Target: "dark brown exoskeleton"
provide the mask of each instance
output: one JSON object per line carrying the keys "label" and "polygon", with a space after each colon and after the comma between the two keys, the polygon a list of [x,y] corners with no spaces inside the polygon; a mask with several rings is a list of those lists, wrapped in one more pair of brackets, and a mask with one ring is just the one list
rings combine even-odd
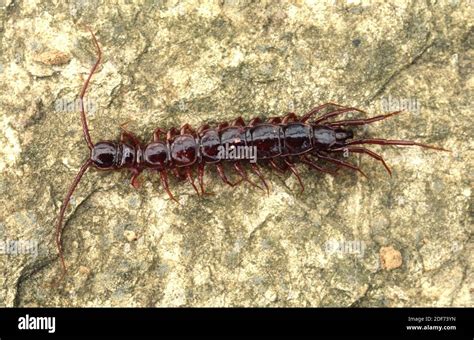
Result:
{"label": "dark brown exoskeleton", "polygon": [[[364,113],[364,111],[351,107],[345,107],[332,103],[327,103],[314,108],[302,117],[297,117],[295,113],[290,113],[282,118],[276,117],[263,122],[258,118],[254,118],[246,125],[241,116],[231,123],[221,123],[215,129],[206,124],[195,131],[186,123],[179,131],[173,128],[166,132],[159,128],[155,129],[152,142],[145,144],[141,143],[135,136],[124,128],[119,142],[103,141],[93,144],[89,132],[83,101],[90,79],[101,61],[101,49],[93,33],[91,32],[98,54],[98,58],[83,86],[80,96],[82,126],[85,139],[90,151],[90,156],[83,164],[70,187],[60,210],[56,230],[56,241],[64,275],[66,268],[61,244],[63,218],[70,199],[82,176],[90,166],[103,170],[129,169],[132,173],[131,185],[138,187],[137,177],[143,170],[148,169],[158,172],[163,186],[169,197],[177,202],[169,189],[167,176],[170,171],[179,178],[186,178],[191,184],[196,192],[200,193],[194,181],[193,170],[197,168],[201,194],[205,194],[203,177],[205,165],[214,165],[220,178],[228,185],[234,186],[244,180],[257,187],[262,188],[249,179],[241,160],[223,158],[219,152],[224,148],[235,150],[239,148],[253,148],[256,152],[256,162],[249,162],[251,171],[257,176],[268,191],[268,186],[257,163],[266,164],[281,172],[289,170],[297,177],[303,191],[304,187],[295,164],[303,163],[313,169],[334,175],[334,170],[324,167],[316,163],[316,159],[332,163],[338,168],[343,167],[357,171],[366,176],[358,166],[331,155],[343,152],[366,154],[382,163],[390,175],[391,171],[381,156],[360,145],[367,144],[392,145],[412,145],[439,150],[448,151],[441,148],[412,141],[379,139],[353,139],[354,133],[344,127],[369,124],[396,115],[399,111],[364,119],[354,119],[328,122],[329,119],[350,111]],[[226,176],[223,165],[224,161],[228,161],[240,177],[240,181],[233,183]],[[309,120],[324,109],[332,107],[337,108],[311,121]]]}

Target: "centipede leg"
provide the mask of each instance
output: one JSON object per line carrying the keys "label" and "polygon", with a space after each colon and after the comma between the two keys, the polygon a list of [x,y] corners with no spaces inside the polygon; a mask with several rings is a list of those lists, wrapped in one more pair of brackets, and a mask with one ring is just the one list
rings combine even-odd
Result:
{"label": "centipede leg", "polygon": [[197,132],[199,135],[205,131],[206,130],[210,128],[210,125],[206,124],[205,124],[201,126],[200,126],[197,131]]}
{"label": "centipede leg", "polygon": [[306,155],[300,157],[300,161],[305,164],[309,166],[311,168],[321,172],[330,174],[334,176],[337,175],[337,171],[338,170],[334,171],[321,167],[318,165]]}
{"label": "centipede leg", "polygon": [[136,189],[138,189],[140,186],[140,184],[138,180],[138,176],[139,176],[141,172],[142,171],[135,168],[132,168],[131,171],[132,173],[131,182],[130,182],[132,186]]}
{"label": "centipede leg", "polygon": [[167,141],[171,142],[175,136],[179,134],[179,131],[175,128],[173,127],[169,129],[167,133],[166,138]]}
{"label": "centipede leg", "polygon": [[375,159],[381,162],[391,177],[392,173],[390,169],[383,158],[383,157],[376,153],[366,148],[362,147],[344,147],[342,148],[341,148],[330,150],[330,152],[334,151],[338,152],[345,152],[345,151],[357,153],[366,154]]}
{"label": "centipede leg", "polygon": [[282,121],[281,117],[271,117],[267,119],[267,123],[272,124],[280,124]]}
{"label": "centipede leg", "polygon": [[359,140],[355,140],[346,143],[346,146],[352,145],[367,144],[388,145],[411,146],[419,146],[425,148],[433,149],[443,151],[450,151],[443,148],[433,146],[425,144],[407,140],[398,140],[376,139],[361,139]]}
{"label": "centipede leg", "polygon": [[257,164],[253,163],[250,163],[251,168],[254,173],[258,176],[265,187],[267,192],[268,195],[269,193],[269,189],[268,185],[263,176]]}
{"label": "centipede leg", "polygon": [[305,122],[315,114],[327,107],[332,106],[339,108],[340,110],[329,112],[318,118],[314,123],[315,124],[319,123],[329,118],[342,113],[350,111],[355,111],[363,113],[365,113],[365,112],[359,109],[351,107],[347,107],[337,104],[330,102],[329,102],[316,107],[312,109],[301,118],[300,122]]}
{"label": "centipede leg", "polygon": [[283,124],[287,124],[289,121],[293,121],[294,122],[298,121],[298,117],[297,116],[294,112],[291,112],[289,113],[283,117],[282,122]]}
{"label": "centipede leg", "polygon": [[185,172],[186,170],[186,177],[191,185],[192,185],[198,196],[200,196],[200,193],[196,186],[194,182],[194,180],[192,172],[192,167],[186,167]]}
{"label": "centipede leg", "polygon": [[229,126],[228,122],[224,122],[219,124],[218,125],[217,130],[219,130],[219,131],[223,129],[228,127]]}
{"label": "centipede leg", "polygon": [[160,177],[163,187],[169,196],[172,200],[179,204],[179,203],[173,195],[169,189],[168,180],[166,171],[160,171]]}
{"label": "centipede leg", "polygon": [[244,168],[242,166],[239,162],[234,162],[233,164],[234,168],[237,172],[242,178],[244,180],[251,184],[251,185],[264,191],[264,189],[257,184],[250,180],[247,175]]}
{"label": "centipede leg", "polygon": [[166,134],[166,131],[158,127],[158,128],[155,129],[153,133],[153,141],[156,142],[160,141],[161,140],[160,136],[162,135],[160,134]]}
{"label": "centipede leg", "polygon": [[125,129],[124,125],[127,124],[128,124],[128,122],[123,124],[120,127],[122,130],[120,137],[120,141],[123,143],[129,143],[133,145],[133,146],[140,145],[140,141],[138,139],[134,134],[129,131]]}
{"label": "centipede leg", "polygon": [[328,123],[329,126],[350,126],[363,125],[370,124],[377,121],[383,120],[390,117],[400,113],[403,111],[396,111],[383,115],[375,116],[370,118],[362,119],[345,120]]}
{"label": "centipede leg", "polygon": [[205,192],[204,185],[204,177],[205,165],[204,163],[200,163],[198,166],[198,180],[202,195],[210,195],[214,193],[209,192]]}
{"label": "centipede leg", "polygon": [[195,133],[191,125],[186,123],[181,127],[180,132],[181,135],[188,134],[194,135]]}
{"label": "centipede leg", "polygon": [[179,179],[177,180],[182,181],[186,179],[186,174],[183,174],[180,170],[183,168],[178,168],[176,167],[171,170],[176,179]]}
{"label": "centipede leg", "polygon": [[232,187],[234,187],[241,183],[242,181],[242,179],[239,180],[235,183],[230,182],[227,178],[224,171],[222,164],[218,163],[216,166],[218,173],[223,182],[227,184]]}
{"label": "centipede leg", "polygon": [[245,125],[245,123],[242,117],[239,117],[235,119],[231,124],[231,126],[239,126],[244,127]]}
{"label": "centipede leg", "polygon": [[338,159],[323,155],[319,153],[316,153],[317,157],[337,165],[340,166],[344,167],[357,171],[363,175],[364,177],[368,178],[368,176],[358,167],[348,162],[343,161]]}
{"label": "centipede leg", "polygon": [[302,181],[300,177],[296,167],[295,167],[293,163],[292,163],[286,159],[284,159],[284,161],[288,166],[291,172],[296,176],[301,187],[302,188],[301,193],[305,192],[304,191],[304,186]]}
{"label": "centipede leg", "polygon": [[256,126],[256,125],[261,123],[261,119],[258,117],[257,117],[253,118],[253,119],[249,121],[249,126],[251,127]]}
{"label": "centipede leg", "polygon": [[285,174],[287,169],[288,168],[283,168],[276,163],[274,159],[268,159],[269,162],[272,167],[279,172],[283,174]]}
{"label": "centipede leg", "polygon": [[344,113],[354,111],[363,113],[367,113],[364,111],[360,110],[356,108],[351,108],[353,107],[349,108],[346,108],[330,112],[327,113],[312,122],[312,124],[319,124],[324,121],[325,121],[330,118],[340,115]]}

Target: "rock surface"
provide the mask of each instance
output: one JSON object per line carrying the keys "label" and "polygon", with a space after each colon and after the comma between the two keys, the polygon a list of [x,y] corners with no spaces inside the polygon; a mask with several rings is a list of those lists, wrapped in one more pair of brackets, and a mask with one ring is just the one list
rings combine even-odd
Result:
{"label": "rock surface", "polygon": [[[267,4],[233,0],[195,2],[147,1],[139,5],[120,1],[110,6],[97,1],[45,2],[17,2],[5,0],[0,1],[0,155],[0,271],[0,306],[472,306],[473,277],[472,212],[472,128],[473,52],[472,1],[400,2],[393,4],[370,1]],[[156,174],[143,174],[141,189],[132,189],[126,172],[86,174],[75,193],[67,217],[63,241],[69,272],[59,286],[50,286],[61,274],[54,241],[54,226],[63,196],[88,153],[82,134],[77,102],[78,93],[96,57],[87,25],[96,32],[105,57],[88,91],[89,123],[93,140],[118,138],[120,125],[129,121],[127,128],[148,141],[155,127],[168,128],[188,123],[196,127],[206,122],[230,121],[241,115],[247,121],[256,116],[278,116],[292,110],[301,115],[318,104],[330,101],[361,108],[373,115],[402,108],[408,112],[358,130],[357,134],[386,138],[411,139],[448,148],[451,154],[418,148],[375,147],[393,168],[390,178],[378,162],[364,156],[350,156],[370,177],[370,181],[344,170],[336,178],[299,167],[307,190],[301,194],[295,177],[264,171],[273,186],[268,196],[246,184],[232,190],[221,183],[214,172],[206,173],[206,184],[215,195],[198,198],[190,185],[171,180],[172,189],[181,204],[177,205],[164,194]],[[391,247],[400,253],[402,265],[386,271],[380,263],[380,248]]]}

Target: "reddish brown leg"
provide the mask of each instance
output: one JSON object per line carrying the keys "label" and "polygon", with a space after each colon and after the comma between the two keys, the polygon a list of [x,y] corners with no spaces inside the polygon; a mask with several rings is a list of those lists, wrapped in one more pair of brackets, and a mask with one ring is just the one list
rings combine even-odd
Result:
{"label": "reddish brown leg", "polygon": [[[300,122],[305,122],[315,114],[327,107],[332,106],[342,109],[347,111],[340,112],[341,110],[326,113],[326,114],[318,118],[314,124],[321,122],[326,119],[335,115],[352,110],[360,112],[365,113],[365,112],[356,108],[347,107],[337,104],[330,102],[329,102],[316,107],[312,109],[301,118]],[[339,113],[334,114],[332,113],[337,112]]]}
{"label": "reddish brown leg", "polygon": [[135,168],[132,168],[131,171],[132,172],[131,185],[136,189],[138,189],[140,186],[140,184],[138,180],[138,176],[139,176],[141,172],[142,171]]}
{"label": "reddish brown leg", "polygon": [[343,109],[338,110],[330,112],[329,112],[325,114],[319,118],[312,122],[312,124],[318,124],[328,119],[347,112],[354,111],[365,113],[367,112],[354,108],[345,108]]}
{"label": "reddish brown leg", "polygon": [[172,200],[179,204],[179,203],[176,199],[172,194],[169,189],[168,180],[166,171],[160,171],[160,176],[161,182],[165,190],[169,196]]}
{"label": "reddish brown leg", "polygon": [[418,146],[426,148],[449,152],[450,151],[442,148],[424,144],[412,141],[404,140],[398,140],[376,139],[359,139],[361,140],[356,140],[349,142],[346,144],[347,146],[351,145],[366,144],[390,145],[397,145],[414,146]]}
{"label": "reddish brown leg", "polygon": [[158,127],[158,128],[155,129],[153,133],[153,141],[156,142],[160,141],[162,139],[160,138],[162,134],[166,134],[166,131]]}
{"label": "reddish brown leg", "polygon": [[300,161],[305,164],[309,166],[311,168],[317,170],[321,172],[330,174],[334,176],[337,175],[337,170],[335,171],[323,168],[318,165],[306,155],[304,155],[300,157]]}
{"label": "reddish brown leg", "polygon": [[264,191],[264,189],[249,179],[245,171],[245,170],[239,162],[234,162],[233,165],[238,174],[242,177],[242,179],[246,181],[251,184],[251,185],[260,189],[263,191]]}
{"label": "reddish brown leg", "polygon": [[317,153],[317,157],[335,164],[339,166],[341,166],[360,172],[364,177],[368,178],[368,176],[358,167],[348,162],[347,162],[337,159]]}
{"label": "reddish brown leg", "polygon": [[235,183],[230,182],[227,178],[224,171],[222,164],[218,163],[216,165],[218,173],[223,182],[229,185],[229,186],[234,187],[241,183],[242,181],[242,179],[239,180]]}
{"label": "reddish brown leg", "polygon": [[367,154],[371,157],[381,162],[391,177],[392,175],[391,171],[390,169],[384,160],[383,157],[376,153],[370,150],[363,147],[344,147],[342,148],[341,148],[330,150],[330,152],[335,151],[345,152],[346,150],[349,152],[359,153],[363,154]]}
{"label": "reddish brown leg", "polygon": [[283,168],[276,163],[274,159],[268,159],[269,162],[272,167],[279,172],[283,174],[285,174],[287,169],[288,168]]}
{"label": "reddish brown leg", "polygon": [[184,180],[186,179],[186,175],[181,172],[180,169],[182,168],[178,168],[176,167],[171,170],[172,171],[174,176],[180,181]]}
{"label": "reddish brown leg", "polygon": [[291,112],[289,113],[283,117],[282,122],[283,124],[287,124],[289,121],[293,121],[294,122],[298,121],[298,117],[297,116],[294,112]]}
{"label": "reddish brown leg", "polygon": [[120,136],[120,140],[123,144],[124,143],[132,144],[133,146],[140,145],[140,142],[136,136],[132,133],[124,128],[124,124],[126,124],[129,122],[122,124],[120,127],[122,131]]}
{"label": "reddish brown leg", "polygon": [[194,135],[195,133],[193,129],[190,125],[186,123],[181,127],[180,132],[181,135],[188,134]]}
{"label": "reddish brown leg", "polygon": [[302,182],[296,167],[295,167],[293,163],[292,163],[286,159],[284,159],[284,161],[288,166],[291,171],[297,178],[302,189],[301,191],[303,194],[304,190],[304,186]]}
{"label": "reddish brown leg", "polygon": [[254,173],[258,176],[265,187],[267,192],[267,196],[269,193],[269,189],[268,185],[259,169],[258,165],[254,163],[250,163],[251,168]]}
{"label": "reddish brown leg", "polygon": [[226,122],[222,122],[224,123],[220,123],[217,128],[217,130],[221,130],[228,127],[230,125]]}
{"label": "reddish brown leg", "polygon": [[267,123],[272,124],[280,124],[282,122],[281,117],[270,117],[272,118],[268,118]]}
{"label": "reddish brown leg", "polygon": [[194,182],[194,179],[192,175],[192,167],[186,167],[185,172],[186,170],[186,176],[188,180],[191,184],[198,195],[199,197],[200,193],[197,188]]}
{"label": "reddish brown leg", "polygon": [[167,136],[166,137],[167,141],[172,141],[172,140],[175,136],[179,134],[179,131],[175,128],[174,127],[172,128],[167,132]]}
{"label": "reddish brown leg", "polygon": [[361,119],[345,120],[328,123],[329,126],[349,126],[364,125],[368,124],[388,118],[397,114],[401,113],[403,111],[397,111],[382,115],[381,115],[365,119]]}
{"label": "reddish brown leg", "polygon": [[245,125],[245,123],[242,117],[239,117],[235,119],[231,124],[231,126],[240,126],[244,127]]}
{"label": "reddish brown leg", "polygon": [[204,175],[205,165],[204,163],[200,163],[198,167],[198,180],[200,187],[202,195],[211,195],[214,193],[209,192],[205,192],[204,185]]}
{"label": "reddish brown leg", "polygon": [[201,126],[200,126],[197,131],[197,132],[199,135],[203,133],[206,130],[210,128],[210,125],[206,124]]}
{"label": "reddish brown leg", "polygon": [[262,122],[260,118],[259,117],[255,117],[257,118],[253,118],[251,121],[250,119],[249,126],[252,127],[256,125],[261,123]]}

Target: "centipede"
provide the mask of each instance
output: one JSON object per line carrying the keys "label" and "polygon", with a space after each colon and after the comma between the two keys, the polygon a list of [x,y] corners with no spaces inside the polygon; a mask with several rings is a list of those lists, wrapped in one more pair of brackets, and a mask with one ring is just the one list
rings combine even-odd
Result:
{"label": "centipede", "polygon": [[[234,187],[242,182],[247,182],[256,187],[268,192],[269,187],[260,167],[261,165],[284,174],[289,172],[296,177],[303,192],[305,188],[296,164],[303,164],[316,171],[333,175],[341,168],[349,169],[367,177],[366,173],[358,166],[337,156],[343,153],[365,154],[381,163],[390,176],[392,172],[382,156],[362,145],[414,146],[441,151],[450,151],[443,148],[408,140],[398,140],[375,138],[355,138],[355,134],[351,127],[367,125],[392,117],[403,111],[396,111],[368,118],[333,120],[329,119],[351,112],[367,114],[364,110],[329,102],[315,107],[299,118],[293,111],[281,117],[272,117],[265,120],[259,117],[253,118],[246,124],[241,116],[230,122],[222,122],[213,127],[208,123],[194,130],[189,124],[167,130],[155,128],[151,142],[143,143],[122,125],[119,141],[102,140],[94,144],[90,136],[84,102],[84,98],[91,79],[102,59],[102,51],[94,33],[89,28],[97,53],[97,59],[82,87],[80,94],[80,114],[84,139],[91,153],[81,167],[69,188],[61,206],[57,220],[55,237],[58,255],[61,263],[63,278],[67,270],[62,244],[63,222],[66,210],[79,182],[88,169],[93,168],[103,171],[127,170],[131,172],[131,186],[139,188],[138,176],[145,170],[159,173],[161,185],[171,200],[179,203],[170,190],[168,177],[171,173],[179,179],[188,181],[198,195],[205,195],[204,175],[206,167],[214,166],[220,178],[225,184]],[[236,150],[240,148],[253,148],[256,152],[255,161],[222,157],[220,152],[224,149],[229,150]],[[225,162],[235,170],[238,180],[232,181],[226,174]],[[248,169],[259,179],[260,184],[254,182],[247,174]],[[196,170],[198,184],[194,183]]]}

